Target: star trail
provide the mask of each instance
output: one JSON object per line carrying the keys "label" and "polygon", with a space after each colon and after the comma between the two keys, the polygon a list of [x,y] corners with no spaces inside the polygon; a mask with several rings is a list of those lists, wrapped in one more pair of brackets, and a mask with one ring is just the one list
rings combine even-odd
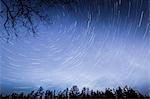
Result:
{"label": "star trail", "polygon": [[34,37],[30,36],[21,37],[16,39],[11,39],[7,42],[1,39],[0,60],[0,73],[1,75],[0,82],[2,90],[7,91],[8,89],[19,90],[26,90],[32,88],[36,88],[42,86],[45,88],[50,88],[59,89],[69,87],[73,85],[77,85],[80,87],[86,86],[95,89],[103,89],[107,87],[114,88],[119,86],[123,86],[128,85],[141,90],[144,92],[148,92],[149,88],[150,78],[149,72],[150,68],[150,10],[150,0],[76,0],[77,3],[67,6],[59,5],[46,12],[50,13],[52,24],[48,25],[40,25],[39,28],[38,35]]}

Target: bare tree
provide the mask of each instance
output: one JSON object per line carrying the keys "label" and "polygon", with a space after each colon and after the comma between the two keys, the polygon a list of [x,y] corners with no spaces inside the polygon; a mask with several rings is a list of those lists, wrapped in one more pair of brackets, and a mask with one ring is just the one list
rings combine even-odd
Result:
{"label": "bare tree", "polygon": [[0,17],[2,20],[0,21],[5,31],[4,33],[3,31],[1,37],[7,37],[8,40],[11,36],[13,36],[18,37],[19,33],[19,27],[23,27],[27,32],[28,33],[32,33],[34,35],[36,34],[37,28],[37,23],[34,21],[37,20],[43,22],[43,21],[48,22],[49,20],[48,21],[49,14],[46,14],[44,10],[47,8],[52,8],[50,7],[62,4],[60,5],[70,5],[72,1],[70,0],[0,0],[1,7],[0,10]]}

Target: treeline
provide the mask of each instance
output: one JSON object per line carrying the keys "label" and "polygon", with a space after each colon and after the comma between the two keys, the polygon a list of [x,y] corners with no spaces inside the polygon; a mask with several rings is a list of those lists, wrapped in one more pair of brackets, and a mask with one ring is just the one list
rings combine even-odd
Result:
{"label": "treeline", "polygon": [[1,93],[0,98],[1,99],[75,99],[73,98],[80,99],[90,98],[101,99],[105,99],[109,98],[114,99],[127,99],[131,98],[138,99],[150,99],[150,97],[142,94],[139,92],[138,91],[126,86],[123,88],[119,87],[116,89],[112,89],[108,88],[107,87],[105,91],[101,91],[97,90],[95,91],[85,87],[80,91],[78,87],[77,86],[73,86],[73,87],[69,89],[67,88],[64,90],[63,91],[49,90],[44,91],[42,87],[39,88],[39,89],[28,94],[20,93],[13,93],[9,95],[2,95]]}

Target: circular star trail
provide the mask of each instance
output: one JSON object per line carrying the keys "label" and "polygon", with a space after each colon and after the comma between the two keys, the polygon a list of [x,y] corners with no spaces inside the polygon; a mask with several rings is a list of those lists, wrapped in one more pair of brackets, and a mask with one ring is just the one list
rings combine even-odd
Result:
{"label": "circular star trail", "polygon": [[148,90],[148,83],[150,83],[149,75],[150,63],[149,61],[150,57],[150,21],[149,4],[149,0],[81,0],[77,0],[77,4],[74,4],[70,6],[56,6],[53,10],[52,8],[53,15],[51,15],[53,24],[49,26],[41,25],[39,31],[38,37],[33,37],[29,36],[21,38],[14,39],[9,41],[10,42],[1,41],[1,45],[0,56],[1,60],[0,64],[1,74],[1,84],[3,89],[11,88],[16,90],[21,89],[35,88],[41,86],[45,88],[64,88],[69,87],[73,85],[77,85],[81,87],[85,86],[96,89],[102,89],[108,87],[113,87],[129,85],[140,89]]}

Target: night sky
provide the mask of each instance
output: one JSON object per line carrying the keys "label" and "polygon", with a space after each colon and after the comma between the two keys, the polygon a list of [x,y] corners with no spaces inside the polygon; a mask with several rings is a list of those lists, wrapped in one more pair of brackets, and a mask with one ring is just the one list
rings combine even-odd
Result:
{"label": "night sky", "polygon": [[[37,88],[42,85],[44,88],[61,89],[74,85],[78,85],[80,89],[84,86],[94,89],[114,88],[119,86],[123,86],[127,85],[140,90],[144,92],[148,92],[150,87],[150,65],[150,0],[75,0],[78,2],[70,6],[66,5],[58,5],[47,11],[45,11],[49,13],[52,24],[48,25],[41,24],[39,27],[38,35],[34,37],[30,35],[23,37],[15,39],[11,39],[7,42],[1,39],[0,52],[0,83],[2,90],[0,91],[8,91],[27,90]],[[2,26],[1,29],[3,31]]]}

